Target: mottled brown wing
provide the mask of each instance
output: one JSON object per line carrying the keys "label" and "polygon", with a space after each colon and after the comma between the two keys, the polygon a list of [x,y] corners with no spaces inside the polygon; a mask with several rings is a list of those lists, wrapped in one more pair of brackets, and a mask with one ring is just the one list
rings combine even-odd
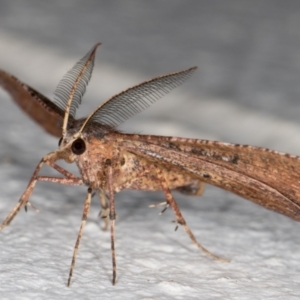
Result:
{"label": "mottled brown wing", "polygon": [[162,163],[193,174],[199,176],[199,180],[219,187],[232,192],[267,208],[285,215],[295,220],[300,221],[300,157],[274,151],[262,148],[243,145],[237,145],[204,140],[187,139],[168,137],[144,136],[130,135],[130,141],[128,138],[124,145],[128,151],[158,163]]}
{"label": "mottled brown wing", "polygon": [[45,130],[52,135],[56,137],[62,137],[62,121],[64,116],[64,112],[59,107],[46,97],[41,94],[29,86],[23,83],[13,76],[8,73],[4,71],[0,70],[0,84],[8,93],[11,97],[19,106],[26,113]]}

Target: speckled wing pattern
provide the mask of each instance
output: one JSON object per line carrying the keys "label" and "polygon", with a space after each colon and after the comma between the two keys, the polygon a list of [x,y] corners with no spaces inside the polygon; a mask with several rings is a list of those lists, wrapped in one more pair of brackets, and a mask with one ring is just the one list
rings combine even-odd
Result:
{"label": "speckled wing pattern", "polygon": [[197,176],[200,181],[214,185],[243,197],[269,209],[285,215],[300,222],[300,157],[263,148],[244,145],[224,143],[216,141],[189,139],[182,138],[136,135],[129,135],[123,145],[129,152],[157,163],[161,163],[181,170]]}

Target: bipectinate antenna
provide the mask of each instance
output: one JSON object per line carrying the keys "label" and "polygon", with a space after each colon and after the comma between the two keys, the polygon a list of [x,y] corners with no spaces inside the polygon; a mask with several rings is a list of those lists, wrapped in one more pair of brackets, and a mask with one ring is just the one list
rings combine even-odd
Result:
{"label": "bipectinate antenna", "polygon": [[55,94],[55,98],[54,103],[59,107],[65,112],[63,121],[62,132],[63,138],[66,134],[69,117],[70,116],[74,118],[77,109],[86,90],[86,87],[91,77],[93,69],[96,51],[100,43],[98,43],[78,62],[74,66],[63,78],[59,83],[54,94]]}

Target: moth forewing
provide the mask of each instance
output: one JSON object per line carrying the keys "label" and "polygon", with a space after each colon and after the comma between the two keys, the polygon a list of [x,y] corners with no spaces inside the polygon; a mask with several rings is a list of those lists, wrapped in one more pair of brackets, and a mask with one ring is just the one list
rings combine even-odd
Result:
{"label": "moth forewing", "polygon": [[[8,73],[0,69],[0,84],[7,92],[18,106],[45,130],[52,135],[56,137],[62,137],[62,130],[61,128],[64,115],[64,111],[45,96],[26,84],[22,82],[15,77]],[[70,122],[72,122],[74,118],[70,117]]]}
{"label": "moth forewing", "polygon": [[262,148],[243,145],[237,145],[212,141],[166,137],[130,135],[124,145],[127,150],[138,155],[152,160],[157,163],[165,164],[172,168],[181,170],[195,176],[202,181],[225,189],[241,196],[269,209],[285,215],[295,220],[300,221],[300,188],[299,184],[300,180],[300,159],[299,157]]}

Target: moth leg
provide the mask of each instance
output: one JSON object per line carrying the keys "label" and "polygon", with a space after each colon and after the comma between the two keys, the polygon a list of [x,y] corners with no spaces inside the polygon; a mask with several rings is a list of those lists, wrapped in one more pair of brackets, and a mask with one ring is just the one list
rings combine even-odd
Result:
{"label": "moth leg", "polygon": [[109,222],[108,218],[109,212],[108,204],[107,203],[107,199],[104,190],[100,190],[99,196],[100,198],[101,211],[99,212],[99,216],[104,222],[104,227],[102,227],[102,230],[105,231],[108,229]]}
{"label": "moth leg", "polygon": [[36,176],[37,178],[37,175],[44,163],[44,159],[43,158],[37,166],[33,174],[25,191],[18,202],[0,226],[0,230],[1,230],[5,227],[10,224],[10,223],[19,211],[22,206],[27,204],[29,198],[37,181]]}
{"label": "moth leg", "polygon": [[[82,180],[83,179],[77,178],[74,176],[76,178],[61,178],[49,176],[37,176],[36,180],[39,181],[46,181],[50,182],[59,183],[65,185],[82,185],[84,184]],[[27,212],[27,206],[29,206],[33,208],[36,212],[39,212],[39,210],[33,205],[28,201],[27,201],[24,207],[26,212]],[[72,174],[71,174],[72,176],[74,175]]]}
{"label": "moth leg", "polygon": [[67,286],[71,286],[70,285],[71,280],[75,265],[76,258],[80,243],[84,227],[86,223],[86,219],[87,220],[90,208],[91,200],[92,189],[90,188],[88,188],[87,193],[86,200],[85,198],[83,213],[80,227],[75,245],[73,252],[72,260],[70,269],[68,281]]}
{"label": "moth leg", "polygon": [[169,207],[169,203],[165,201],[164,202],[156,203],[157,204],[152,204],[147,207],[152,208],[159,206],[165,206],[159,214],[160,215],[164,213],[167,209]]}
{"label": "moth leg", "polygon": [[[0,232],[4,227],[8,226],[20,210],[22,206],[25,206],[29,204],[29,199],[38,180],[44,180],[56,182],[63,184],[78,184],[80,185],[84,183],[78,178],[69,172],[57,165],[48,158],[50,156],[45,156],[39,163],[35,169],[26,189],[17,203],[0,226]],[[60,178],[50,177],[44,176],[39,176],[37,175],[44,164],[47,164],[52,167],[65,176],[67,178]]]}
{"label": "moth leg", "polygon": [[163,206],[168,204],[165,200],[164,202],[156,203],[157,204],[152,204],[147,207],[151,208],[154,208],[159,206]]}
{"label": "moth leg", "polygon": [[115,221],[116,217],[115,208],[114,196],[113,183],[113,170],[111,165],[109,165],[108,168],[108,175],[109,195],[109,216],[110,220],[111,238],[111,245],[112,261],[113,273],[112,280],[112,284],[115,285],[116,281],[116,263],[115,242]]}
{"label": "moth leg", "polygon": [[176,218],[176,222],[184,227],[185,230],[188,235],[194,244],[202,251],[207,255],[212,258],[220,261],[227,262],[229,261],[225,259],[215,255],[202,246],[196,239],[194,235],[184,219],[176,202],[172,195],[172,194],[169,188],[161,170],[157,169],[156,170],[158,179],[160,182],[166,198],[167,202],[172,208]]}
{"label": "moth leg", "polygon": [[[37,176],[36,180],[39,181],[46,181],[50,182],[59,183],[65,185],[82,185],[84,184],[82,180],[83,179],[77,178],[63,178],[48,176]],[[29,202],[28,203],[29,205]]]}
{"label": "moth leg", "polygon": [[[181,186],[179,186],[174,189],[173,190],[188,196],[198,196],[202,195],[205,189],[205,185],[204,183],[200,181],[195,179],[196,180],[192,180],[191,183]],[[166,211],[168,209],[169,205],[167,202],[156,203],[158,204],[149,205],[150,209],[151,208],[163,205],[165,205],[165,206],[161,212],[158,214],[160,215]]]}
{"label": "moth leg", "polygon": [[47,164],[56,170],[67,178],[79,179],[81,178],[79,178],[73,174],[53,162],[49,161],[50,162],[46,162]]}

